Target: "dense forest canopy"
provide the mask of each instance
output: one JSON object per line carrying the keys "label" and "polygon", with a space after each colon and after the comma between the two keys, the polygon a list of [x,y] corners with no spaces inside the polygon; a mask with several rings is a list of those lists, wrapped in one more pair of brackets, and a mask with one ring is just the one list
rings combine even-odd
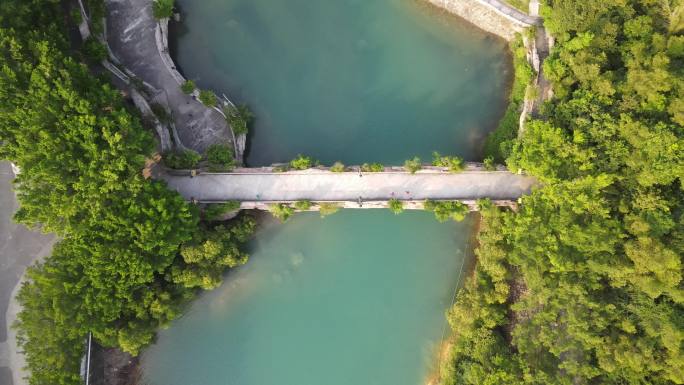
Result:
{"label": "dense forest canopy", "polygon": [[512,170],[522,169],[543,181],[545,186],[524,199],[517,214],[485,207],[477,268],[448,316],[456,333],[451,357],[443,372],[445,384],[684,384],[684,288],[682,264],[684,249],[684,44],[683,3],[671,0],[548,0],[543,8],[546,28],[558,40],[543,68],[555,91],[555,98],[544,107],[541,118],[528,122],[523,137],[515,141],[507,163]]}
{"label": "dense forest canopy", "polygon": [[[152,341],[155,332],[179,315],[183,306],[199,288],[210,289],[220,284],[223,270],[246,262],[247,256],[239,247],[254,229],[254,219],[245,216],[229,224],[206,221],[200,225],[198,211],[160,182],[144,179],[142,172],[146,160],[155,150],[154,139],[131,107],[109,83],[107,77],[95,77],[67,33],[76,23],[77,12],[69,11],[68,2],[44,0],[3,0],[0,5],[0,156],[17,164],[22,171],[15,184],[21,207],[15,218],[25,224],[58,234],[61,239],[48,260],[28,270],[28,280],[20,290],[19,299],[24,308],[19,315],[18,330],[19,343],[25,352],[32,385],[80,384],[79,369],[86,334],[91,331],[97,342],[135,354]],[[102,7],[98,0],[91,0],[88,5]]]}

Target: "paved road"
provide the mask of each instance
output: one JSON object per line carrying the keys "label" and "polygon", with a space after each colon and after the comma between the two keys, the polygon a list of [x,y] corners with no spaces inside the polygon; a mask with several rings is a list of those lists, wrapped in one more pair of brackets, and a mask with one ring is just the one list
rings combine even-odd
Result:
{"label": "paved road", "polygon": [[10,365],[11,350],[8,341],[8,323],[6,318],[12,293],[24,272],[25,268],[38,258],[44,256],[50,252],[54,237],[34,232],[12,222],[12,217],[17,208],[17,204],[12,187],[12,182],[14,175],[8,162],[0,162],[0,385],[13,385],[11,366]]}
{"label": "paved road", "polygon": [[455,174],[438,172],[420,172],[414,175],[402,172],[365,173],[360,176],[357,172],[336,173],[314,170],[299,172],[280,173],[226,174],[203,174],[195,177],[162,175],[172,189],[177,191],[187,199],[196,199],[200,201],[292,201],[308,199],[314,201],[357,201],[360,196],[365,201],[376,200],[388,200],[392,198],[421,200],[428,199],[461,199],[466,200],[483,198],[500,199],[515,199],[530,192],[532,186],[536,183],[534,178],[501,171],[492,172],[480,171],[469,171]]}

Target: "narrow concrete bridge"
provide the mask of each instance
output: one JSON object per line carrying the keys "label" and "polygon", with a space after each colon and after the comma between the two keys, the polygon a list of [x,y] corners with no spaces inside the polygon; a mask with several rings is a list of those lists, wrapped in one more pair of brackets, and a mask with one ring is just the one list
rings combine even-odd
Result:
{"label": "narrow concrete bridge", "polygon": [[388,168],[384,172],[370,173],[355,171],[337,173],[322,169],[313,169],[302,171],[275,172],[271,169],[239,169],[231,173],[204,173],[191,177],[187,172],[163,173],[159,177],[167,182],[170,188],[179,192],[184,198],[202,203],[214,203],[230,201],[239,201],[245,209],[266,209],[272,203],[290,203],[303,200],[314,202],[334,202],[346,208],[363,208],[386,207],[387,202],[394,198],[405,202],[405,208],[421,208],[424,200],[458,200],[473,205],[477,199],[488,198],[500,204],[510,205],[523,195],[528,194],[536,183],[534,178],[505,171],[488,171],[473,169],[458,173],[451,173],[443,169],[431,167],[411,175],[400,167]]}

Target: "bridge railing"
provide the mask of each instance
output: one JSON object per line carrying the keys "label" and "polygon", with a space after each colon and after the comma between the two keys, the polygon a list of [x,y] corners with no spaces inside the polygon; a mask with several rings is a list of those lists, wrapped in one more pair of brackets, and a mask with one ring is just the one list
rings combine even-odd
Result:
{"label": "bridge railing", "polygon": [[[175,176],[197,176],[202,174],[223,175],[275,174],[310,174],[320,172],[339,174],[346,173],[378,174],[383,173],[410,173],[404,166],[385,166],[383,171],[363,171],[360,166],[346,166],[344,171],[340,172],[332,171],[330,167],[322,166],[318,166],[303,170],[283,169],[284,164],[265,167],[261,167],[249,168],[241,167],[225,172],[212,172],[205,168],[189,169],[171,169],[162,165],[158,166],[163,168],[165,173]],[[492,169],[488,169],[483,163],[471,162],[466,162],[463,170],[458,172],[510,172],[503,166],[499,165]],[[421,174],[430,173],[437,173],[441,174],[458,173],[451,171],[446,167],[440,167],[424,164],[420,170],[416,172]]]}
{"label": "bridge railing", "polygon": [[[352,201],[328,200],[311,200],[311,206],[305,210],[296,210],[299,211],[318,211],[321,204],[334,204],[340,208],[351,209],[384,209],[389,208],[389,200],[365,200]],[[240,210],[255,210],[268,211],[273,205],[282,204],[293,206],[300,201],[286,200],[275,200],[271,201],[240,201]],[[425,210],[425,204],[426,200],[401,200],[404,210]],[[431,199],[435,202],[458,201],[468,206],[470,211],[479,211],[478,200],[460,199]],[[511,199],[499,199],[490,201],[495,206],[517,209],[517,200]],[[216,204],[225,203],[225,201],[199,200],[194,202],[197,204]]]}

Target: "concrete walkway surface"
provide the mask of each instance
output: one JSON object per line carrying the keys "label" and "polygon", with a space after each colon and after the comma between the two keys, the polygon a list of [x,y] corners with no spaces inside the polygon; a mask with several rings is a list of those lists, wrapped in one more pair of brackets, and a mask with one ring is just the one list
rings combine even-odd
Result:
{"label": "concrete walkway surface", "polygon": [[460,173],[422,172],[415,174],[402,172],[362,173],[353,172],[336,173],[314,170],[304,172],[237,174],[202,174],[193,178],[186,176],[161,175],[160,179],[166,180],[170,188],[179,192],[184,198],[207,202],[216,202],[233,200],[242,201],[295,201],[300,200],[323,201],[356,201],[360,198],[366,201],[384,201],[394,198],[402,200],[472,200],[482,198],[489,198],[493,200],[504,200],[515,199],[530,192],[536,182],[534,178],[502,171],[468,171]]}

